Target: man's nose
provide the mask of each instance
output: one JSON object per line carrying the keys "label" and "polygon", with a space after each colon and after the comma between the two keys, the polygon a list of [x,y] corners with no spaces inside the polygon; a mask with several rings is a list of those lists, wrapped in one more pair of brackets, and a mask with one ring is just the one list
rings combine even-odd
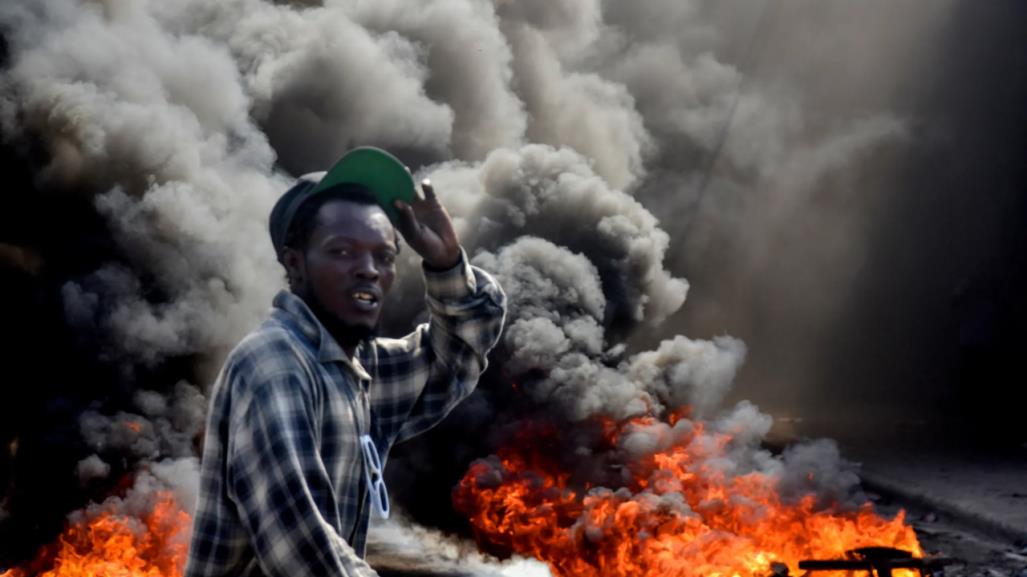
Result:
{"label": "man's nose", "polygon": [[359,277],[373,280],[379,278],[379,272],[373,254],[366,252],[359,256],[355,265],[354,273]]}

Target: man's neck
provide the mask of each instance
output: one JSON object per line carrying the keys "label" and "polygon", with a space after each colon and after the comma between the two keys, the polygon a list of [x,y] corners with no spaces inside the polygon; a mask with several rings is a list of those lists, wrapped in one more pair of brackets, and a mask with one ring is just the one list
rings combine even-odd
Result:
{"label": "man's neck", "polygon": [[324,325],[327,331],[332,337],[350,360],[352,360],[361,341],[352,337],[352,331],[347,328],[338,328],[331,326],[331,320],[327,324],[325,318],[318,317],[319,321]]}

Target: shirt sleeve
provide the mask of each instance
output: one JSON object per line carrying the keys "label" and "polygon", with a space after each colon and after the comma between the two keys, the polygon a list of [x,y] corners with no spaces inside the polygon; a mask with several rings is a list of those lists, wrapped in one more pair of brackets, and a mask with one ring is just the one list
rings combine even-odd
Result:
{"label": "shirt sleeve", "polygon": [[371,390],[372,409],[382,436],[394,442],[400,442],[424,432],[442,420],[456,405],[473,391],[481,374],[488,367],[487,354],[496,344],[502,331],[506,309],[506,297],[496,280],[484,270],[468,264],[466,254],[462,253],[460,262],[453,268],[441,271],[423,267],[427,305],[431,319],[402,339],[380,339],[376,342],[374,365],[375,378]]}
{"label": "shirt sleeve", "polygon": [[325,576],[368,577],[377,575],[338,532],[341,525],[339,506],[319,451],[318,432],[313,394],[300,382],[300,377],[294,373],[278,375],[251,387],[239,410],[231,417],[226,476],[229,496],[236,504],[241,521],[248,533],[260,566],[265,575],[279,577]]}

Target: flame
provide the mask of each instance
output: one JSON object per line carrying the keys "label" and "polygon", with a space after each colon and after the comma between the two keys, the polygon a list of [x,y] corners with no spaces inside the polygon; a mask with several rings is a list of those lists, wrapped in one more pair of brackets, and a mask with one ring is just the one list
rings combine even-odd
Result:
{"label": "flame", "polygon": [[70,524],[54,545],[44,548],[35,559],[24,567],[11,569],[0,573],[0,577],[96,577],[180,577],[183,573],[188,544],[187,537],[191,521],[189,515],[182,510],[171,492],[162,491],[156,494],[155,503],[151,510],[141,517],[120,514],[110,511]]}
{"label": "flame", "polygon": [[[455,509],[468,516],[479,542],[494,549],[528,555],[548,563],[556,577],[614,577],[677,576],[734,577],[770,575],[773,563],[784,563],[793,575],[799,574],[798,561],[809,558],[844,558],[847,550],[867,546],[891,546],[923,554],[913,530],[906,523],[902,512],[890,520],[877,516],[868,502],[856,510],[820,506],[812,493],[788,502],[778,493],[775,478],[759,473],[729,476],[713,465],[731,443],[730,435],[706,432],[701,423],[694,423],[692,431],[665,449],[626,466],[627,482],[615,490],[585,486],[583,493],[570,486],[571,476],[536,449],[551,440],[549,429],[532,429],[495,457],[474,462],[454,491]],[[652,425],[656,419],[645,417],[622,423],[600,421],[600,439],[612,447],[627,427]],[[678,411],[669,420],[687,419],[687,411]]]}

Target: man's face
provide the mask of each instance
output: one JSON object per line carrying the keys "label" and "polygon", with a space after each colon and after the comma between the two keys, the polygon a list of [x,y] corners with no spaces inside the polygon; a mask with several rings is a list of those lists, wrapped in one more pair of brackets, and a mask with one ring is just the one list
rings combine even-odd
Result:
{"label": "man's face", "polygon": [[351,328],[357,332],[371,333],[377,326],[383,301],[394,280],[397,249],[396,232],[384,211],[380,207],[341,200],[331,200],[320,207],[316,217],[316,223],[304,252],[292,250],[292,255],[287,257],[287,267],[291,264],[301,269],[301,281],[295,290],[316,309],[319,316],[328,316],[321,321],[326,324]]}

